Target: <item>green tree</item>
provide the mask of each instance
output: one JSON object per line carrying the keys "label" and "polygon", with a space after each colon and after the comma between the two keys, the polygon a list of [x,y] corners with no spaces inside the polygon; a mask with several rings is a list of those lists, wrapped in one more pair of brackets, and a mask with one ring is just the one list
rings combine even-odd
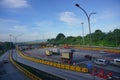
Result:
{"label": "green tree", "polygon": [[115,29],[113,32],[114,37],[115,41],[115,45],[118,46],[120,46],[120,29]]}
{"label": "green tree", "polygon": [[97,30],[93,33],[92,34],[92,43],[95,45],[103,45],[103,43],[102,42],[105,36],[105,32],[104,34],[101,30]]}
{"label": "green tree", "polygon": [[[99,30],[97,30],[93,33],[91,34],[92,38],[92,46],[95,46],[93,45],[98,46],[120,46],[120,29],[115,29],[112,31],[107,32],[109,33],[105,33],[98,29]],[[59,33],[56,37],[56,39],[49,39],[48,42],[51,42],[61,44],[68,44],[79,45],[83,45],[83,40],[81,36],[73,37],[74,36],[69,36],[65,38],[65,35],[63,33]],[[90,45],[90,34],[88,34],[84,37],[85,43],[85,45]]]}
{"label": "green tree", "polygon": [[74,44],[72,43],[76,41],[75,37],[71,36],[69,36],[65,39],[65,43],[70,44]]}
{"label": "green tree", "polygon": [[56,40],[60,40],[65,39],[65,35],[63,33],[59,33],[56,37]]}

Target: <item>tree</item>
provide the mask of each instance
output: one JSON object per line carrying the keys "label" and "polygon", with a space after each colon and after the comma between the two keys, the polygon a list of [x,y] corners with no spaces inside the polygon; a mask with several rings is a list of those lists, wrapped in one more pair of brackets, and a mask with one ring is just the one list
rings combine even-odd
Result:
{"label": "tree", "polygon": [[92,34],[92,42],[96,45],[101,45],[103,40],[105,36],[105,32],[104,34],[101,30],[97,30],[93,33]]}
{"label": "tree", "polygon": [[70,44],[71,44],[76,41],[75,37],[71,36],[69,36],[65,39],[65,43]]}
{"label": "tree", "polygon": [[115,29],[113,32],[114,37],[116,45],[116,46],[120,46],[120,29]]}
{"label": "tree", "polygon": [[[92,38],[92,46],[95,46],[93,45],[98,46],[114,46],[119,47],[120,45],[120,29],[115,29],[112,31],[107,32],[109,33],[105,33],[98,29],[99,30],[97,30],[93,33],[91,34]],[[64,37],[66,36],[62,33],[59,33],[56,37],[55,39],[49,39],[48,42],[56,43],[61,44],[68,44],[79,45],[83,45],[83,40],[81,36],[74,37],[72,36]],[[90,34],[88,34],[84,37],[85,41],[85,45],[89,45],[90,43]]]}
{"label": "tree", "polygon": [[92,36],[93,41],[97,42],[95,41],[99,41],[103,40],[104,36],[105,38],[105,33],[104,33],[100,30],[96,30],[92,35]]}
{"label": "tree", "polygon": [[60,40],[65,39],[65,35],[63,33],[59,33],[56,37],[56,40]]}

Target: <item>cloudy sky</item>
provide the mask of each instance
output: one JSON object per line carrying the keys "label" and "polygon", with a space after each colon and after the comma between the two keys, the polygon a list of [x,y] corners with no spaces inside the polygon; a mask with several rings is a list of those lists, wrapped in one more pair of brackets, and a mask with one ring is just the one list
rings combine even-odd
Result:
{"label": "cloudy sky", "polygon": [[99,29],[103,31],[104,32],[108,32],[113,30],[116,28],[120,28],[120,0],[0,0],[0,41],[10,41],[10,35],[12,35],[12,38],[16,37],[18,42],[25,41],[29,41],[42,39],[55,38],[58,33],[64,33],[66,37],[67,36],[77,36],[81,35],[82,37],[82,29],[81,22],[85,23],[84,24],[84,30],[85,34],[88,34],[89,32],[87,20],[86,16],[82,10],[75,6],[76,3],[80,4],[80,6],[86,10],[88,14],[92,12],[96,12],[97,14],[92,15],[91,18],[91,31],[93,32],[97,29]]}

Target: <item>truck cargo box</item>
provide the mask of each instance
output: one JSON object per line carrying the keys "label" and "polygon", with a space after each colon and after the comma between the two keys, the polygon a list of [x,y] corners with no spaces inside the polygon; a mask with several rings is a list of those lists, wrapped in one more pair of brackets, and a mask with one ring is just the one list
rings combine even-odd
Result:
{"label": "truck cargo box", "polygon": [[70,59],[70,57],[69,53],[62,53],[61,56],[61,58]]}

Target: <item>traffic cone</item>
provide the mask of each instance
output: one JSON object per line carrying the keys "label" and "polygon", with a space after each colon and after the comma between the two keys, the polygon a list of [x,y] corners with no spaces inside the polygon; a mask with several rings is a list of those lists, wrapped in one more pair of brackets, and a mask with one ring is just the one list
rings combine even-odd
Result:
{"label": "traffic cone", "polygon": [[107,77],[108,77],[107,80],[111,80],[113,75],[112,72],[108,72]]}
{"label": "traffic cone", "polygon": [[97,77],[102,78],[104,78],[104,70],[101,70],[99,73],[98,75],[97,73]]}
{"label": "traffic cone", "polygon": [[107,76],[108,75],[112,77],[113,76],[112,72],[108,72]]}
{"label": "traffic cone", "polygon": [[97,73],[97,68],[94,68],[91,74],[93,76],[95,76]]}
{"label": "traffic cone", "polygon": [[106,75],[104,75],[103,79],[107,80],[108,78],[108,76]]}

